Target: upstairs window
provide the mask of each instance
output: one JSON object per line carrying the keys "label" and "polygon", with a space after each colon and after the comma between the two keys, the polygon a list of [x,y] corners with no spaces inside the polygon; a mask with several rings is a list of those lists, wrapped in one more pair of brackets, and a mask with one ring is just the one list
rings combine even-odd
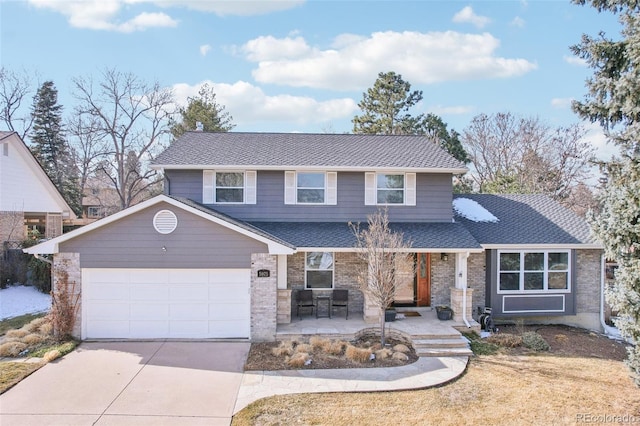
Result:
{"label": "upstairs window", "polygon": [[365,205],[397,205],[416,206],[416,173],[372,173],[365,173]]}
{"label": "upstairs window", "polygon": [[256,189],[257,173],[254,171],[225,171],[203,170],[203,190],[202,199],[204,204],[256,204]]}
{"label": "upstairs window", "polygon": [[337,205],[337,172],[305,172],[285,171],[285,204],[327,205]]}
{"label": "upstairs window", "polygon": [[215,177],[215,203],[244,203],[244,173],[240,172],[216,172]]}
{"label": "upstairs window", "polygon": [[565,292],[570,289],[570,269],[569,262],[570,256],[568,251],[559,251],[555,252],[499,252],[498,279],[498,292],[552,292],[556,291]]}

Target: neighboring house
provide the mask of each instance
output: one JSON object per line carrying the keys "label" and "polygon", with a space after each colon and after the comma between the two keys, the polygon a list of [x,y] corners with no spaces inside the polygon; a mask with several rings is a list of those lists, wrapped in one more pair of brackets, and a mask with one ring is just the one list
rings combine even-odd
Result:
{"label": "neighboring house", "polygon": [[26,239],[28,230],[38,230],[43,238],[52,238],[61,235],[63,231],[63,222],[77,218],[75,214],[46,174],[27,146],[15,132],[0,131],[0,241],[8,244],[21,242]]}
{"label": "neighboring house", "polygon": [[472,321],[477,307],[491,306],[498,317],[532,317],[537,320],[599,329],[602,248],[591,240],[586,223],[570,211],[544,196],[453,195],[452,178],[468,169],[430,140],[420,136],[325,134],[219,133],[190,132],[180,137],[151,166],[165,173],[165,193],[70,233],[27,250],[31,253],[54,253],[54,268],[64,268],[82,292],[82,307],[76,333],[81,338],[249,338],[253,340],[274,340],[278,323],[291,323],[296,290],[307,288],[319,295],[335,289],[349,289],[349,315],[359,315],[369,322],[377,321],[378,312],[359,289],[356,273],[363,265],[354,248],[356,240],[349,223],[366,223],[368,215],[386,208],[393,229],[402,232],[411,243],[416,267],[397,288],[397,304],[419,306],[451,305],[458,321]]}

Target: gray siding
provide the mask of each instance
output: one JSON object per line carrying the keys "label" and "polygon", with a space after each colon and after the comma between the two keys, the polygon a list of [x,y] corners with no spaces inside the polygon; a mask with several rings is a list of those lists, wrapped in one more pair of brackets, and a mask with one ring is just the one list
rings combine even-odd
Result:
{"label": "gray siding", "polygon": [[[368,215],[377,211],[378,206],[364,206],[364,172],[339,172],[337,186],[337,205],[323,206],[284,205],[284,171],[258,171],[257,184],[257,203],[253,205],[241,205],[221,204],[209,205],[214,209],[238,219],[252,221],[300,221],[311,222],[334,221],[366,221]],[[417,174],[416,191],[416,206],[390,206],[388,210],[391,221],[400,222],[422,221],[447,222],[452,221],[452,174]],[[187,198],[202,203],[202,170],[166,170],[167,181],[166,190],[167,195]]]}
{"label": "gray siding", "polygon": [[[161,203],[61,244],[60,252],[79,252],[81,268],[251,268],[251,253],[265,253],[269,251],[266,245],[251,238],[165,203]],[[152,221],[155,214],[164,208],[173,211],[178,219],[177,229],[168,235],[160,234],[154,229]]]}
{"label": "gray siding", "polygon": [[[518,317],[548,315],[576,315],[576,277],[578,273],[577,269],[576,254],[575,250],[571,250],[571,271],[572,275],[569,279],[571,282],[571,291],[566,293],[527,292],[526,295],[518,294],[497,294],[497,281],[498,259],[497,250],[490,250],[487,256],[487,278],[488,282],[487,289],[487,305],[492,307],[492,315],[497,316],[511,316]],[[527,312],[513,312],[515,311],[529,311]],[[507,312],[503,312],[503,305],[504,307]]]}

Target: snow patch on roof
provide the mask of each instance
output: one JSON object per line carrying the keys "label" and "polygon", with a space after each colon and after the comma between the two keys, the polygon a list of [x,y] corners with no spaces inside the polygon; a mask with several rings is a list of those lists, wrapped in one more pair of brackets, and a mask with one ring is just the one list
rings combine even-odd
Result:
{"label": "snow patch on roof", "polygon": [[453,200],[453,207],[457,214],[469,220],[476,222],[492,222],[494,223],[500,220],[481,205],[475,201],[467,198],[458,198]]}

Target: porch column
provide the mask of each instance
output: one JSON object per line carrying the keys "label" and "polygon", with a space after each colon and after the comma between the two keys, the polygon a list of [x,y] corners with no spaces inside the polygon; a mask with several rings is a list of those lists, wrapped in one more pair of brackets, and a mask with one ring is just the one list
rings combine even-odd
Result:
{"label": "porch column", "polygon": [[277,324],[286,324],[291,322],[291,301],[292,293],[291,289],[288,289],[287,280],[287,255],[277,255]]}
{"label": "porch column", "polygon": [[[470,321],[472,320],[472,296],[473,290],[468,288],[467,277],[467,261],[470,254],[469,252],[463,252],[461,253],[456,253],[455,264],[455,275],[454,288],[451,289],[451,306],[454,312],[454,318],[459,321],[464,321],[465,318]],[[465,296],[466,291],[466,301],[463,303]]]}

